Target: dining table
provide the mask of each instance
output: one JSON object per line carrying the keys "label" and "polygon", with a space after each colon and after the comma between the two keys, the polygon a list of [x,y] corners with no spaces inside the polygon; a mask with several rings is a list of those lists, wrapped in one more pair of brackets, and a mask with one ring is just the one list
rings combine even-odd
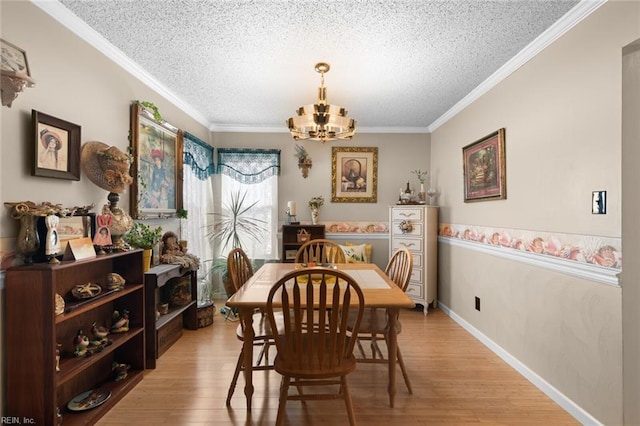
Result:
{"label": "dining table", "polygon": [[[253,314],[256,309],[266,310],[268,295],[273,285],[286,274],[305,265],[292,263],[266,263],[257,270],[251,278],[234,294],[228,300],[226,305],[231,308],[237,308],[241,313],[240,317],[244,324],[243,354],[244,360],[245,393],[247,410],[251,412],[251,402],[254,391],[252,378],[253,362]],[[331,265],[331,266],[353,277],[360,287],[364,297],[364,308],[385,308],[388,318],[397,318],[400,308],[414,308],[414,302],[374,263],[348,263]],[[388,340],[387,344],[388,352],[388,390],[390,407],[394,407],[394,400],[396,392],[397,332],[395,320],[389,320],[388,325]]]}

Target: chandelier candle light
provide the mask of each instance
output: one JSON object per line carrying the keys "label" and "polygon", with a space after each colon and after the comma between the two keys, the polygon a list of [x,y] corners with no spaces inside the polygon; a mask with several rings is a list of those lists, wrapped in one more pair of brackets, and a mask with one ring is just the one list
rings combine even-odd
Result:
{"label": "chandelier candle light", "polygon": [[318,89],[318,99],[316,104],[307,105],[300,107],[297,111],[297,116],[292,117],[287,120],[287,124],[291,134],[295,140],[304,140],[308,139],[321,141],[323,144],[328,140],[340,139],[345,140],[351,140],[355,132],[355,120],[348,117],[348,112],[345,108],[327,103],[327,90],[324,84],[324,74],[330,70],[330,65],[326,63],[320,62],[315,65],[315,71],[321,74],[321,85]]}

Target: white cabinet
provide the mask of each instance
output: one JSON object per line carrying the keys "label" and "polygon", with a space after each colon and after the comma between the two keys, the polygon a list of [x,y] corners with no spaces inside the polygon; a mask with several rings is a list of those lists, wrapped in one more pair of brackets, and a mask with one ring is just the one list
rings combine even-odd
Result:
{"label": "white cabinet", "polygon": [[415,303],[423,306],[423,313],[427,316],[429,304],[437,308],[437,244],[438,222],[438,207],[424,205],[399,205],[390,207],[389,216],[389,223],[390,232],[389,247],[390,257],[398,248],[409,248],[413,254],[413,269],[411,277],[406,293]]}

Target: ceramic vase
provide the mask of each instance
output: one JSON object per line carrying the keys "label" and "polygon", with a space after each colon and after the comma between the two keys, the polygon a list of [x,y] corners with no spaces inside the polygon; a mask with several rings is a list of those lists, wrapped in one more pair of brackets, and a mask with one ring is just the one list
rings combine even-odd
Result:
{"label": "ceramic vase", "polygon": [[37,252],[40,243],[36,225],[36,216],[29,214],[23,214],[20,218],[20,228],[17,240],[17,252],[22,255],[25,263],[29,264],[33,263],[33,255]]}
{"label": "ceramic vase", "polygon": [[314,225],[318,224],[319,218],[319,209],[317,208],[311,208],[311,216],[312,222]]}

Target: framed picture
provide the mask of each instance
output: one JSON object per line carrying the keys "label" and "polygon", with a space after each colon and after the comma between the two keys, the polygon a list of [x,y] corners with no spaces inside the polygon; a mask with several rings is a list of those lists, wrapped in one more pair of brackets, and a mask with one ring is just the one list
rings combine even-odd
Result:
{"label": "framed picture", "polygon": [[31,74],[27,60],[26,52],[18,47],[0,38],[1,58],[0,69],[3,70],[5,75],[26,76],[31,77]]}
{"label": "framed picture", "polygon": [[152,114],[143,107],[134,102],[131,107],[131,146],[134,159],[132,166],[132,175],[134,179],[130,193],[130,204],[132,208],[132,217],[140,219],[155,217],[166,217],[175,213],[182,208],[183,160],[183,132],[167,123],[155,121]]}
{"label": "framed picture", "polygon": [[378,147],[332,147],[332,202],[377,202],[377,173],[378,151]]}
{"label": "framed picture", "polygon": [[464,202],[470,202],[487,200],[506,199],[506,169],[505,146],[505,129],[503,128],[463,148],[464,192]]}
{"label": "framed picture", "polygon": [[77,125],[32,109],[32,116],[34,135],[33,176],[37,176],[80,181],[80,153],[81,127]]}

